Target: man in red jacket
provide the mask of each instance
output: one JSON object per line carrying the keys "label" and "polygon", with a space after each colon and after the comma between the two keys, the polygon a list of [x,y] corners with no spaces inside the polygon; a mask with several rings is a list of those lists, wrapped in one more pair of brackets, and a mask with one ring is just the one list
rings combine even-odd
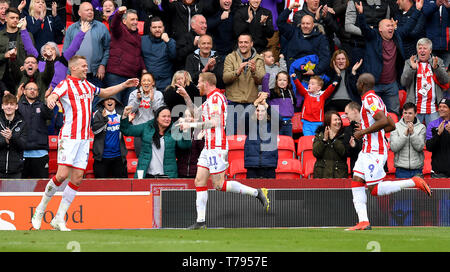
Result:
{"label": "man in red jacket", "polygon": [[[141,38],[138,32],[137,26],[138,20],[138,16],[136,10],[128,9],[124,6],[121,6],[112,19],[110,26],[111,35],[110,54],[107,65],[105,83],[107,87],[119,84],[130,78],[140,77],[140,74],[145,70],[145,66],[141,52]],[[128,98],[133,89],[129,88],[118,94],[116,98],[124,105],[128,105]]]}

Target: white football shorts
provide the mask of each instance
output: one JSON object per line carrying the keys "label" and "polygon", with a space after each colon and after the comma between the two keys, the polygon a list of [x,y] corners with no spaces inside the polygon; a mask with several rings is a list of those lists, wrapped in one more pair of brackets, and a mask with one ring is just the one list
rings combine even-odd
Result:
{"label": "white football shorts", "polygon": [[228,161],[228,152],[227,150],[215,149],[203,149],[198,159],[198,161],[197,166],[205,168],[209,170],[210,174],[218,174],[224,172],[228,167],[229,166]]}
{"label": "white football shorts", "polygon": [[360,152],[354,166],[353,171],[353,175],[361,178],[365,180],[367,185],[374,185],[381,181],[385,178],[386,174],[384,168],[384,166],[387,160],[387,154],[383,155],[379,154],[369,153]]}
{"label": "white football shorts", "polygon": [[86,169],[88,162],[90,143],[90,139],[84,140],[73,139],[67,138],[61,138],[58,142],[58,146],[57,165],[64,165],[68,166],[82,170]]}

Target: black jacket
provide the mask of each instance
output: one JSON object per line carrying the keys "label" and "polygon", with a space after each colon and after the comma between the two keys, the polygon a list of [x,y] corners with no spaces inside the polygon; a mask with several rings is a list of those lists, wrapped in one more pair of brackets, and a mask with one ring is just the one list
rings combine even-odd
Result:
{"label": "black jacket", "polygon": [[[426,149],[432,153],[432,162],[431,160],[432,170],[436,173],[446,174],[445,175],[450,177],[450,134],[445,128],[440,137],[437,133],[438,129],[438,125],[442,122],[442,118],[441,118],[429,123],[427,128],[427,132]],[[432,136],[431,138],[428,138],[428,131],[431,130]]]}
{"label": "black jacket", "polygon": [[[192,78],[193,84],[197,85],[200,73],[201,73],[204,66],[200,60],[199,49],[197,49],[191,54],[187,56],[185,66],[185,70],[189,72]],[[211,51],[211,58],[214,57],[216,62],[214,69],[209,71],[215,74],[217,80],[216,87],[220,89],[224,89],[225,85],[222,78],[223,72],[224,63],[221,58],[217,56],[215,51]]]}
{"label": "black jacket", "polygon": [[24,121],[27,126],[27,136],[24,150],[49,150],[48,139],[48,133],[47,120],[52,120],[53,110],[50,109],[42,102],[39,99],[34,102],[30,104],[24,95],[20,99],[18,105],[18,110],[22,116]]}
{"label": "black jacket", "polygon": [[169,19],[170,21],[169,28],[172,32],[167,34],[178,42],[178,39],[185,33],[189,31],[190,18],[197,14],[208,14],[211,5],[210,2],[212,1],[204,0],[194,0],[191,5],[187,5],[182,1],[176,1],[162,0],[161,5],[162,9],[167,13],[170,14]]}
{"label": "black jacket", "polygon": [[7,120],[3,111],[0,111],[0,130],[8,128],[12,131],[12,136],[8,144],[4,137],[0,135],[0,172],[6,174],[20,173],[23,169],[23,152],[27,138],[27,132],[26,125],[22,117],[17,110],[15,116],[11,122]]}
{"label": "black jacket", "polygon": [[352,121],[348,127],[347,125],[344,129],[344,142],[346,146],[347,151],[347,155],[350,159],[350,169],[353,170],[353,168],[360,152],[362,149],[362,139],[357,140],[356,138],[355,140],[356,146],[351,148],[350,144],[350,140],[354,133],[357,126],[356,122]]}
{"label": "black jacket", "polygon": [[[248,124],[243,119],[242,122],[245,122],[245,133],[247,136],[244,145],[244,168],[251,168],[258,167],[277,168],[278,154],[277,143],[278,129],[272,128],[272,120],[268,119],[269,120],[260,121],[254,118],[256,109],[252,104],[249,116],[251,116]],[[270,108],[268,108],[266,113],[270,114]]]}
{"label": "black jacket", "polygon": [[[248,20],[248,4],[239,8],[236,12],[233,19],[233,27],[235,38],[244,33],[250,33],[252,37],[253,41],[253,46],[260,54],[266,47],[268,42],[267,39],[272,37],[274,33],[273,23],[273,19],[271,11],[265,8],[259,7],[253,15],[253,20],[249,23],[245,22]],[[265,24],[260,24],[261,16],[264,15],[268,17]]]}
{"label": "black jacket", "polygon": [[[94,135],[94,139],[92,151],[94,160],[101,161],[103,158],[104,145],[105,145],[106,130],[108,122],[108,116],[104,117],[102,113],[104,108],[103,101],[107,99],[100,99],[98,105],[98,110],[94,113],[92,121],[92,130]],[[128,152],[126,148],[124,137],[123,133],[121,131],[119,136],[121,156],[123,162],[127,161],[126,160],[126,156]],[[113,98],[116,102],[116,106],[115,108],[116,112],[121,120],[123,112],[123,107],[121,103],[117,100]]]}

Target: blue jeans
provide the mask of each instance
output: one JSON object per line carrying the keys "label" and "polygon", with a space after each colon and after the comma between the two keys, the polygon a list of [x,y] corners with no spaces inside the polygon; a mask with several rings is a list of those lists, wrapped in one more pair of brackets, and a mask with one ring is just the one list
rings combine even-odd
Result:
{"label": "blue jeans", "polygon": [[399,100],[399,88],[397,83],[395,80],[395,82],[388,84],[376,84],[374,87],[376,94],[380,96],[385,104],[388,112],[393,112],[397,114],[398,116],[399,112],[400,103]]}
{"label": "blue jeans", "polygon": [[[105,79],[104,79],[106,87],[109,87],[120,84],[124,82],[130,78],[125,77],[115,74],[110,73],[106,73]],[[116,94],[114,97],[123,104],[124,107],[128,105],[128,100],[130,93],[136,88],[132,87],[134,88],[127,88]]]}
{"label": "blue jeans", "polygon": [[439,118],[439,113],[437,112],[430,114],[419,114],[418,113],[417,118],[423,124],[425,120],[425,126],[427,126],[430,122],[435,120]]}
{"label": "blue jeans", "polygon": [[302,119],[303,127],[302,126],[304,136],[308,136],[315,135],[316,129],[324,123],[320,122],[312,122]]}
{"label": "blue jeans", "polygon": [[[102,88],[104,88],[105,87],[103,81],[98,78],[92,74],[91,73],[87,75],[87,81],[91,83],[97,87]],[[101,99],[97,96],[95,96],[92,103],[92,110],[93,114],[97,109],[97,107],[98,101]]]}
{"label": "blue jeans", "polygon": [[422,174],[422,168],[420,169],[408,169],[397,167],[396,170],[395,177],[398,178],[402,178],[406,179],[411,178],[414,176],[418,174]]}
{"label": "blue jeans", "polygon": [[279,123],[281,123],[279,131],[279,135],[293,136],[292,127],[292,121],[290,120],[284,120]]}
{"label": "blue jeans", "polygon": [[245,134],[245,128],[249,121],[250,116],[247,107],[251,105],[251,103],[239,103],[231,101],[228,101],[228,106],[227,110],[228,112],[226,126],[226,135],[240,135]]}

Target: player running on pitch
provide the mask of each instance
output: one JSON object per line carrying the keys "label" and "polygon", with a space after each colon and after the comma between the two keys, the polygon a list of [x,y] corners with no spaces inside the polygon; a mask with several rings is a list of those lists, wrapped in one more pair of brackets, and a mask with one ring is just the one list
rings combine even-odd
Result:
{"label": "player running on pitch", "polygon": [[364,73],[358,78],[357,85],[358,92],[360,93],[362,102],[361,113],[361,129],[354,132],[354,136],[357,140],[363,138],[363,148],[359,154],[353,170],[352,190],[354,206],[360,222],[355,226],[346,230],[370,230],[371,226],[367,214],[367,198],[365,190],[365,184],[373,196],[377,196],[388,195],[399,191],[404,188],[418,188],[431,196],[431,191],[429,187],[423,179],[419,177],[414,177],[410,179],[391,181],[383,181],[386,175],[384,170],[384,166],[387,160],[388,148],[385,137],[385,133],[395,129],[395,123],[387,114],[385,105],[380,97],[376,95],[373,89],[375,82],[374,76],[368,73]]}
{"label": "player running on pitch", "polygon": [[181,121],[178,125],[182,130],[192,128],[201,129],[205,139],[205,145],[199,157],[197,174],[195,179],[197,220],[189,229],[205,229],[206,225],[205,218],[208,195],[207,188],[207,182],[209,177],[211,177],[214,189],[222,191],[249,195],[258,199],[266,210],[269,211],[269,205],[268,192],[266,188],[257,189],[244,185],[236,181],[229,180],[225,181],[225,172],[228,167],[228,144],[225,132],[227,113],[227,100],[220,90],[216,88],[216,78],[214,74],[209,72],[199,74],[198,87],[201,96],[207,95],[207,99],[201,106],[201,122],[188,122],[186,119]]}
{"label": "player running on pitch", "polygon": [[57,172],[55,176],[51,178],[47,184],[40,203],[37,207],[32,219],[32,224],[35,229],[40,229],[43,216],[48,203],[56,192],[58,187],[70,176],[70,181],[64,190],[62,198],[57,212],[50,224],[53,228],[62,231],[70,231],[65,224],[64,217],[76,194],[78,188],[81,184],[85,169],[87,168],[90,142],[89,137],[91,129],[90,124],[92,113],[92,100],[96,94],[103,98],[109,97],[129,87],[136,87],[140,81],[136,78],[130,79],[120,84],[105,89],[101,89],[93,85],[86,80],[88,68],[88,64],[85,57],[76,55],[71,58],[68,63],[70,74],[66,79],[60,82],[47,99],[47,105],[51,109],[53,109],[58,99],[63,107],[64,117],[64,123],[58,138]]}

